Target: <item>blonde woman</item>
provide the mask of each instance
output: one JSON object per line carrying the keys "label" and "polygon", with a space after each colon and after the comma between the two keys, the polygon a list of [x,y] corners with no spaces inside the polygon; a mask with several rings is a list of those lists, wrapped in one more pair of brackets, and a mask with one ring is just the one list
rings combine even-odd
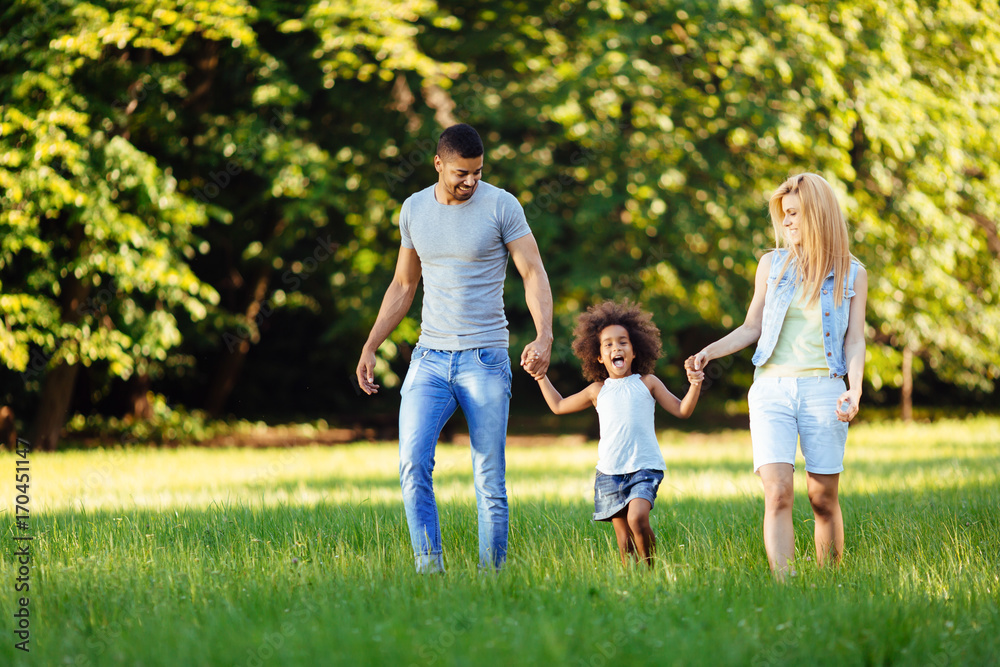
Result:
{"label": "blonde woman", "polygon": [[763,535],[770,567],[779,581],[794,573],[793,475],[797,441],[801,442],[807,477],[807,492],[815,517],[816,556],[818,564],[838,563],[844,547],[844,530],[838,492],[849,422],[859,413],[865,355],[865,316],[868,282],[866,271],[849,251],[849,235],[844,214],[829,183],[818,175],[808,173],[789,178],[770,197],[769,208],[776,238],[776,249],[763,256],[757,268],[754,293],[743,325],[705,348],[685,362],[693,370],[703,370],[711,360],[729,355],[756,343],[754,381],[748,395],[754,467],[763,484],[765,499]]}

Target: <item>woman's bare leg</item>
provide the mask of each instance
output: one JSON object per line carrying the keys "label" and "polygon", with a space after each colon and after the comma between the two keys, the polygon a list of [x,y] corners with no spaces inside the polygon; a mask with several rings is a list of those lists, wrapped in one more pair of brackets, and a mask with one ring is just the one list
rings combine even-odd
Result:
{"label": "woman's bare leg", "polygon": [[794,560],[794,530],[792,513],[794,492],[793,485],[793,465],[785,463],[774,463],[761,466],[758,471],[764,488],[765,500],[765,509],[763,525],[763,534],[766,552],[773,573],[779,581],[783,581]]}
{"label": "woman's bare leg", "polygon": [[838,493],[839,483],[839,474],[821,474],[807,473],[807,488],[815,519],[815,528],[814,532],[817,562],[821,566],[829,562],[836,565],[839,561],[844,548],[844,528]]}

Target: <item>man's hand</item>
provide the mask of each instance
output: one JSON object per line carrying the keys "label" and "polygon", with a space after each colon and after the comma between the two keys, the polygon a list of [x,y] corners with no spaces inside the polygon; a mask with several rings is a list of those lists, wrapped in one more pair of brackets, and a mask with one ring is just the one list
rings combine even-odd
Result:
{"label": "man's hand", "polygon": [[552,341],[547,342],[540,339],[535,339],[525,347],[521,355],[520,362],[521,366],[536,380],[538,380],[545,376],[550,362]]}
{"label": "man's hand", "polygon": [[374,373],[376,361],[375,353],[366,350],[362,352],[356,371],[359,386],[366,394],[370,395],[378,393],[379,385],[374,383]]}

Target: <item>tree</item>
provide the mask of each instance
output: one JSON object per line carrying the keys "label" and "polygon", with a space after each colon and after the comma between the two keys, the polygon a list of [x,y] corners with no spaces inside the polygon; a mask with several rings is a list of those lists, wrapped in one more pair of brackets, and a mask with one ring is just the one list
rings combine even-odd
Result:
{"label": "tree", "polygon": [[876,389],[883,385],[902,387],[902,414],[912,415],[913,371],[927,365],[942,381],[990,393],[1000,375],[1000,247],[996,240],[998,131],[1000,127],[996,92],[1000,77],[1000,24],[988,8],[967,3],[861,2],[840,12],[839,20],[849,52],[856,55],[849,72],[854,76],[851,98],[858,113],[852,132],[852,165],[858,175],[851,185],[860,240],[872,274],[873,332],[869,377]]}
{"label": "tree", "polygon": [[[61,4],[30,0],[4,10],[0,59],[11,74],[0,80],[3,208],[0,224],[0,359],[42,397],[49,443],[76,386],[78,409],[108,410],[108,396],[121,392],[139,418],[150,390],[220,414],[356,415],[373,404],[357,401],[351,382],[357,349],[374,318],[398,250],[397,212],[405,197],[435,180],[431,162],[440,129],[459,120],[480,128],[487,146],[486,179],[518,195],[541,247],[556,299],[555,373],[573,366],[567,338],[577,314],[600,299],[632,297],[654,311],[667,351],[659,372],[680,379],[679,359],[743,319],[758,258],[773,242],[764,201],[790,173],[820,172],[838,189],[871,279],[869,380],[874,388],[919,386],[923,376],[987,394],[1000,374],[997,125],[998,24],[985,6],[964,2],[928,6],[905,0],[861,0],[849,3],[586,2],[582,0],[528,0],[258,3],[129,0]],[[386,387],[398,381],[419,326],[415,312],[380,350],[379,372]],[[506,285],[513,348],[534,336],[518,279]],[[749,367],[729,362],[722,385],[732,391],[750,382]]]}
{"label": "tree", "polygon": [[[179,340],[177,322],[179,310],[194,321],[203,317],[218,295],[194,275],[185,260],[195,254],[192,230],[206,221],[202,207],[177,192],[177,181],[129,141],[120,121],[131,113],[143,87],[131,87],[126,96],[102,101],[118,115],[109,119],[93,112],[94,98],[78,90],[87,65],[108,56],[106,44],[128,37],[130,31],[101,8],[79,4],[72,12],[39,3],[23,2],[8,10],[4,17],[12,26],[0,42],[0,54],[16,73],[1,80],[2,120],[0,184],[3,188],[3,207],[0,213],[0,269],[2,273],[0,356],[8,367],[21,372],[28,390],[40,383],[40,404],[31,434],[34,445],[47,450],[56,447],[79,369],[100,363],[111,376],[121,378],[158,372]],[[170,50],[170,43],[145,40],[146,49]]]}

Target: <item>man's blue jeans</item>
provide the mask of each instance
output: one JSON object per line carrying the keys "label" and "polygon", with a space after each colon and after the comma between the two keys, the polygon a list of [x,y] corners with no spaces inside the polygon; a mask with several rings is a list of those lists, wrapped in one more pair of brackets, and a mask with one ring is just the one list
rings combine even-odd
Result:
{"label": "man's blue jeans", "polygon": [[401,404],[399,417],[400,457],[400,480],[404,505],[418,572],[443,571],[441,532],[432,481],[435,449],[440,432],[457,407],[461,407],[469,427],[474,481],[477,502],[479,537],[479,564],[481,568],[500,569],[506,558],[508,535],[508,506],[505,482],[505,450],[511,382],[510,360],[506,348],[487,348],[459,351],[439,351],[418,346],[413,351],[409,368],[401,390]]}

